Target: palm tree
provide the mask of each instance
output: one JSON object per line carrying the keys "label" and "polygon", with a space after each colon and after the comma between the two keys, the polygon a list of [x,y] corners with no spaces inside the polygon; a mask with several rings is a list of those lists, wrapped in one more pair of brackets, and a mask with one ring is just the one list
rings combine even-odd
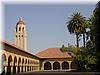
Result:
{"label": "palm tree", "polygon": [[84,18],[84,23],[82,25],[82,29],[81,33],[83,36],[83,45],[85,49],[86,42],[85,38],[87,37],[85,36],[87,32],[86,29],[89,29],[88,21],[85,19]]}
{"label": "palm tree", "polygon": [[79,49],[79,38],[83,31],[84,30],[85,30],[84,26],[85,28],[85,17],[81,16],[81,14],[77,12],[75,14],[74,12],[70,19],[67,23],[68,24],[67,27],[71,35],[72,34],[74,33],[76,35],[77,49],[78,51]]}

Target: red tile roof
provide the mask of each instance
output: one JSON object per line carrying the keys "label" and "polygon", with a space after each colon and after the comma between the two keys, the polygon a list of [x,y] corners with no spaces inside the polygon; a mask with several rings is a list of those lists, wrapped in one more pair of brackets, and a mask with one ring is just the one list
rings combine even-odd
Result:
{"label": "red tile roof", "polygon": [[4,41],[0,41],[0,44],[1,42],[3,46],[5,44],[17,49],[18,50],[22,52],[26,53],[35,57],[39,59],[37,56],[26,51],[25,51],[13,44],[8,43],[10,42]]}
{"label": "red tile roof", "polygon": [[60,48],[49,48],[47,49],[42,51],[36,54],[37,57],[42,58],[72,58],[72,56],[67,53],[69,52],[61,52]]}

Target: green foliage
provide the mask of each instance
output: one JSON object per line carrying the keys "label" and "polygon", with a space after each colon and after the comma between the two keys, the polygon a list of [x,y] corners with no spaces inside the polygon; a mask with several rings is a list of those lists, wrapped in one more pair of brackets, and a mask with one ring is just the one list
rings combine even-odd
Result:
{"label": "green foliage", "polygon": [[63,47],[59,49],[63,52],[67,52],[67,46],[66,48],[63,44],[62,46]]}
{"label": "green foliage", "polygon": [[42,64],[44,60],[40,60],[39,65],[39,70],[41,70]]}
{"label": "green foliage", "polygon": [[89,56],[88,54],[87,59],[88,62],[86,63],[91,64],[96,64],[97,60],[95,56]]}
{"label": "green foliage", "polygon": [[75,54],[77,54],[77,48],[75,46],[71,45],[69,45],[67,49],[69,49],[66,51],[73,52]]}
{"label": "green foliage", "polygon": [[77,48],[78,51],[79,49],[79,40],[80,42],[79,38],[81,37],[81,34],[83,34],[83,38],[84,46],[85,48],[85,34],[88,22],[87,24],[87,22],[86,18],[82,16],[79,12],[76,12],[75,14],[74,12],[70,19],[67,23],[68,24],[67,27],[71,35],[73,32],[76,36]]}
{"label": "green foliage", "polygon": [[[98,45],[96,49],[96,41],[100,46],[100,42],[97,41],[100,41],[96,39],[99,39],[98,35],[99,35],[98,31],[100,28],[99,29],[100,21],[100,0],[99,3],[98,2],[97,6],[94,11],[90,19],[89,17],[89,20],[85,20],[87,19],[81,15],[79,14],[81,13],[76,12],[78,13],[73,13],[73,14],[70,19],[67,23],[68,24],[67,27],[71,35],[73,32],[76,36],[77,48],[81,49],[79,50],[81,51],[77,51],[78,49],[76,50],[74,47],[70,46],[66,49],[69,49],[67,50],[74,53],[75,55],[75,60],[78,64],[78,70],[81,71],[98,71],[96,70],[99,69],[100,71],[100,63],[99,65],[100,61],[99,62],[100,54],[100,49],[99,51],[100,47]],[[83,35],[83,47],[79,48],[79,40],[80,42],[79,38],[82,36],[80,35]],[[89,29],[89,31],[86,31],[86,29]],[[98,65],[98,67],[97,69],[96,66]],[[85,39],[86,37],[86,41]]]}

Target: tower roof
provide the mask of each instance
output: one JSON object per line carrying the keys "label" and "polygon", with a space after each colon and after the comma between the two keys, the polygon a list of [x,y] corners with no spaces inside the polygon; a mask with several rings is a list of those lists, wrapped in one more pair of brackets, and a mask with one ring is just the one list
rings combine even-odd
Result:
{"label": "tower roof", "polygon": [[16,25],[23,24],[24,24],[22,17],[20,17],[19,20]]}

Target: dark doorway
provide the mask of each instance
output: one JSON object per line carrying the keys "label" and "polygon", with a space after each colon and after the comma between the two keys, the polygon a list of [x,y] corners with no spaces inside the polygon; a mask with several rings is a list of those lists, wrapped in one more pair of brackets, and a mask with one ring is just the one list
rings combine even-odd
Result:
{"label": "dark doorway", "polygon": [[77,64],[74,62],[72,62],[71,65],[71,69],[77,69]]}
{"label": "dark doorway", "polygon": [[19,58],[18,63],[18,74],[20,72],[20,68],[21,58]]}
{"label": "dark doorway", "polygon": [[53,70],[59,70],[60,68],[60,63],[58,62],[54,62],[53,65]]}
{"label": "dark doorway", "polygon": [[11,54],[8,58],[8,62],[7,71],[7,75],[11,75],[11,65],[12,61],[12,57]]}
{"label": "dark doorway", "polygon": [[16,73],[16,69],[17,57],[15,55],[14,60],[14,64],[13,69],[13,73]]}
{"label": "dark doorway", "polygon": [[63,61],[62,66],[63,71],[65,69],[69,69],[69,65],[68,62],[64,62]]}
{"label": "dark doorway", "polygon": [[46,62],[44,65],[44,70],[51,70],[51,63],[50,62]]}

